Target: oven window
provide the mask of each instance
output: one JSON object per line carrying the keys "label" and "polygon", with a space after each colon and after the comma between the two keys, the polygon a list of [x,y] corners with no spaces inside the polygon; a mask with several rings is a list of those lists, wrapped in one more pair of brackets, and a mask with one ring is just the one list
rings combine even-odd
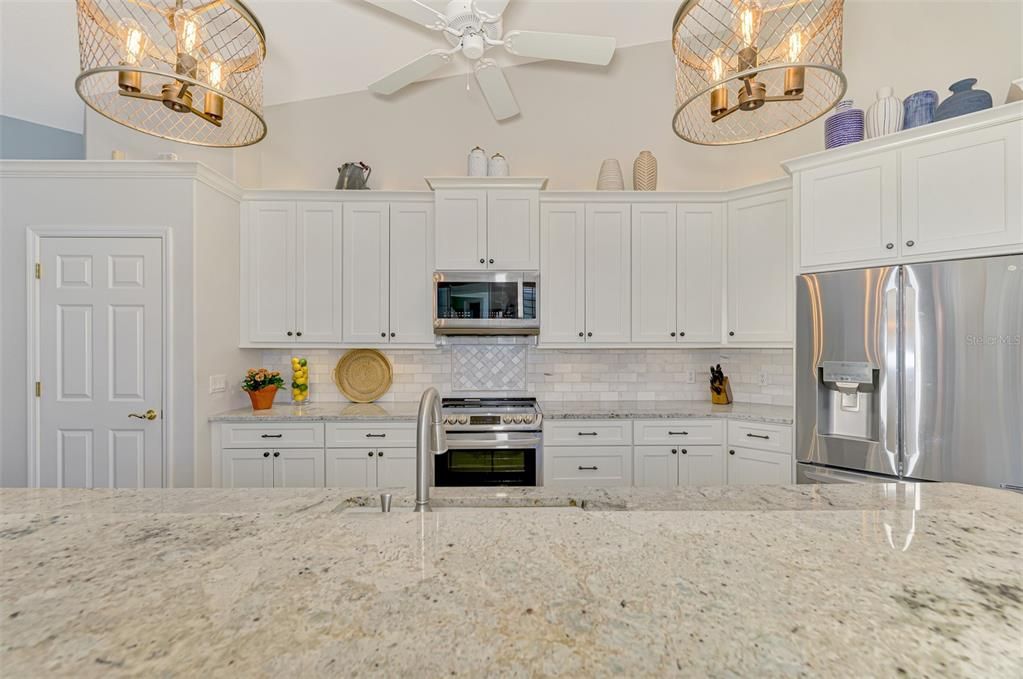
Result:
{"label": "oven window", "polygon": [[507,472],[524,472],[526,468],[526,451],[451,451],[449,455],[448,468],[452,473]]}
{"label": "oven window", "polygon": [[536,318],[536,284],[526,283],[523,290],[523,310],[519,309],[519,282],[456,282],[444,281],[437,284],[438,319],[501,319]]}
{"label": "oven window", "polygon": [[496,486],[500,485],[521,486],[537,486],[536,450],[532,448],[527,449],[489,450],[467,449],[451,450],[434,458],[435,470],[435,486]]}

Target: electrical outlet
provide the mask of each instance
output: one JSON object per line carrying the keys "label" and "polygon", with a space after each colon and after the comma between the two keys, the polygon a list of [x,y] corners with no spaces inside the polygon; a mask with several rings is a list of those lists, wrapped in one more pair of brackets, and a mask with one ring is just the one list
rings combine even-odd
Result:
{"label": "electrical outlet", "polygon": [[690,370],[686,372],[686,382],[690,384],[696,383],[695,382],[695,371]]}
{"label": "electrical outlet", "polygon": [[768,386],[770,383],[770,378],[768,373],[762,370],[759,374],[759,386]]}
{"label": "electrical outlet", "polygon": [[209,393],[212,394],[221,393],[226,391],[226,375],[219,374],[210,376],[209,381]]}

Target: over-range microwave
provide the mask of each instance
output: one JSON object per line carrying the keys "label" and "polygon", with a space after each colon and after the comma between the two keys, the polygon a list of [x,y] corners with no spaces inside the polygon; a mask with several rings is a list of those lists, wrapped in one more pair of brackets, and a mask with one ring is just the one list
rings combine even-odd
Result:
{"label": "over-range microwave", "polygon": [[539,333],[539,274],[535,272],[435,272],[434,277],[434,333],[442,335],[535,335]]}

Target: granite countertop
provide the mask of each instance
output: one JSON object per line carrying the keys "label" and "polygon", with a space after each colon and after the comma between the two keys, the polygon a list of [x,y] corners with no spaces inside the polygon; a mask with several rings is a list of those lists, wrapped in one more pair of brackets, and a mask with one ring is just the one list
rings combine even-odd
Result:
{"label": "granite countertop", "polygon": [[789,406],[780,406],[746,403],[734,403],[730,405],[716,405],[704,400],[680,401],[649,401],[613,401],[541,402],[541,409],[547,419],[613,419],[618,418],[641,419],[692,418],[721,418],[779,424],[793,424],[793,408]]}
{"label": "granite countertop", "polygon": [[[1023,668],[1023,497],[1005,491],[956,485],[875,484],[863,485],[646,489],[437,489],[434,505],[477,507],[425,514],[358,512],[376,501],[377,490],[0,490],[0,618],[3,628],[0,664],[10,676],[138,674],[269,676],[609,675],[1018,676]],[[510,508],[514,506],[575,506],[587,511]],[[396,506],[411,502],[408,491],[395,491]]]}
{"label": "granite countertop", "polygon": [[269,410],[254,411],[249,407],[229,411],[209,416],[209,422],[249,422],[265,420],[272,421],[371,421],[389,420],[394,421],[416,421],[418,411],[418,402],[382,402],[365,404],[342,402],[314,403],[302,405],[276,404]]}

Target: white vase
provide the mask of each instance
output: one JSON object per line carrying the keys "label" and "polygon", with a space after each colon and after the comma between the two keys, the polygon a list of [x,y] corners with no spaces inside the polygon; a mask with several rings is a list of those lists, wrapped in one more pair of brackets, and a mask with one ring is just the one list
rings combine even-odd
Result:
{"label": "white vase", "polygon": [[877,99],[866,112],[864,121],[866,138],[876,138],[897,132],[902,129],[904,120],[904,110],[902,102],[895,96],[892,87],[882,87],[877,92]]}
{"label": "white vase", "polygon": [[485,177],[488,173],[488,159],[485,151],[477,146],[468,154],[468,176],[473,177]]}
{"label": "white vase", "polygon": [[641,191],[655,191],[657,187],[658,171],[657,160],[650,151],[644,150],[637,157],[634,162],[633,183],[634,190]]}
{"label": "white vase", "polygon": [[617,159],[608,159],[603,161],[598,178],[596,190],[617,191],[624,190],[624,180],[620,164]]}

